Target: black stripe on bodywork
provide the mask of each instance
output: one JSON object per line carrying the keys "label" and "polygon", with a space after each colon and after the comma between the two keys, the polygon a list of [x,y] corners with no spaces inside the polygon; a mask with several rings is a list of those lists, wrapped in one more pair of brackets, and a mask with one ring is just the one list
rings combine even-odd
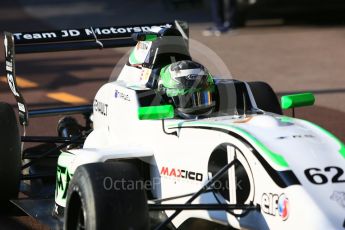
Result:
{"label": "black stripe on bodywork", "polygon": [[225,133],[230,135],[240,140],[246,144],[254,150],[252,152],[254,155],[259,161],[269,175],[272,179],[279,187],[284,188],[294,185],[300,185],[301,183],[293,172],[294,171],[290,170],[278,171],[272,168],[272,167],[262,156],[247,140],[238,134],[233,132],[226,129],[219,128],[213,127],[193,126],[191,126],[187,127],[174,127],[179,129],[184,128],[204,129],[217,131]]}

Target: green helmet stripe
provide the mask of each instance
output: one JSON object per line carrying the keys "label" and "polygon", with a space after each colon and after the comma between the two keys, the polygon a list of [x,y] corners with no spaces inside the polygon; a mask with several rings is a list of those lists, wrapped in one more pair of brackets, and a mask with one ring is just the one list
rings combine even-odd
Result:
{"label": "green helmet stripe", "polygon": [[208,87],[200,88],[181,88],[181,87],[178,82],[174,81],[171,75],[170,70],[170,66],[172,65],[168,65],[162,68],[160,73],[163,86],[165,87],[167,96],[172,97],[180,95],[184,95],[190,93],[198,92],[206,90],[210,90],[212,93],[214,90],[214,82],[212,77],[209,73],[207,79]]}
{"label": "green helmet stripe", "polygon": [[161,80],[163,81],[163,85],[168,88],[173,88],[176,83],[172,80],[170,71],[169,70],[170,65],[166,65],[168,66],[163,67],[160,74],[161,74]]}

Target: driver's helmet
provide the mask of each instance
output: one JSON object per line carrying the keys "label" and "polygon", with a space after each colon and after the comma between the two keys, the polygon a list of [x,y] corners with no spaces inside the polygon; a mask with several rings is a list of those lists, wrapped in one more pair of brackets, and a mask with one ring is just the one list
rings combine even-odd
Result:
{"label": "driver's helmet", "polygon": [[199,116],[204,116],[209,115],[213,111],[215,104],[213,92],[214,90],[214,82],[212,77],[204,66],[196,62],[188,60],[180,61],[168,65],[162,68],[160,73],[161,77],[158,86],[172,101],[175,106],[178,115],[184,118],[195,118]]}

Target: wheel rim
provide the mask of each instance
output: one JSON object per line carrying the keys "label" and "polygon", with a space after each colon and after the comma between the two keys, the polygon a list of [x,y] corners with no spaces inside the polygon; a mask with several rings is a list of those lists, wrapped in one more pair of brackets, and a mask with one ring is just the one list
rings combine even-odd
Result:
{"label": "wheel rim", "polygon": [[71,197],[70,201],[68,205],[68,210],[66,224],[66,230],[85,230],[86,228],[86,217],[85,213],[84,206],[79,195],[77,193],[73,193]]}
{"label": "wheel rim", "polygon": [[78,214],[77,229],[80,230],[85,230],[85,219],[83,206],[81,203]]}

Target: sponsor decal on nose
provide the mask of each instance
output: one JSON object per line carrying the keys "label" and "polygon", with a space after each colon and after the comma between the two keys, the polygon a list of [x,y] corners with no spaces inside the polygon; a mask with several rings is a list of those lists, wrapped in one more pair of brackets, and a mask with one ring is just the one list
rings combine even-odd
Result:
{"label": "sponsor decal on nose", "polygon": [[288,219],[290,210],[289,209],[289,201],[286,195],[284,194],[279,194],[281,195],[270,193],[264,193],[262,197],[262,211],[267,214],[274,216],[280,216],[282,219],[284,221]]}
{"label": "sponsor decal on nose", "polygon": [[285,220],[289,217],[289,201],[287,197],[286,198],[285,194],[283,194],[279,197],[278,204],[278,209],[279,217],[280,215],[282,219]]}

